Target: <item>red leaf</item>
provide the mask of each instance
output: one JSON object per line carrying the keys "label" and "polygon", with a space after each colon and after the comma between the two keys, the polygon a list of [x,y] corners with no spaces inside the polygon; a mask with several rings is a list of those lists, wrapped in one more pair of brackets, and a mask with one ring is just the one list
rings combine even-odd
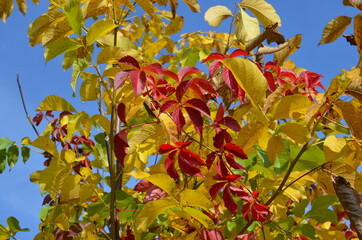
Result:
{"label": "red leaf", "polygon": [[180,83],[185,77],[186,77],[195,73],[202,72],[202,71],[195,67],[188,66],[186,67],[181,68],[178,74],[178,77]]}
{"label": "red leaf", "polygon": [[127,149],[129,147],[127,138],[128,130],[126,129],[122,130],[118,133],[118,134],[114,136],[114,151],[117,158],[117,160],[122,167],[124,167],[124,159],[128,152]]}
{"label": "red leaf", "polygon": [[280,77],[285,77],[291,79],[294,83],[297,79],[297,78],[294,72],[291,71],[286,69],[282,69],[284,70],[277,76]]}
{"label": "red leaf", "polygon": [[143,202],[146,203],[157,200],[163,198],[167,196],[167,193],[158,187],[157,186],[153,186],[147,190],[147,193]]}
{"label": "red leaf", "polygon": [[114,87],[115,89],[113,90],[116,90],[123,86],[126,80],[129,75],[129,71],[122,71],[118,72],[115,76],[114,81]]}
{"label": "red leaf", "polygon": [[198,111],[193,108],[189,107],[185,107],[185,109],[187,112],[193,125],[194,125],[196,132],[201,136],[202,136],[203,124],[203,119],[199,111]]}
{"label": "red leaf", "polygon": [[272,68],[278,68],[278,66],[275,61],[270,61],[266,63],[264,67],[264,71],[265,70]]}
{"label": "red leaf", "polygon": [[250,211],[250,204],[251,206],[250,202],[247,202],[246,204],[245,202],[242,208],[242,212],[243,216],[245,219],[245,220],[250,221],[249,213]]}
{"label": "red leaf", "polygon": [[119,103],[117,109],[117,113],[119,118],[123,123],[127,124],[126,121],[126,107],[124,103]]}
{"label": "red leaf", "polygon": [[235,160],[232,155],[228,154],[226,154],[224,155],[228,163],[232,168],[236,169],[240,169],[244,171],[246,171],[245,167],[237,162]]}
{"label": "red leaf", "polygon": [[33,117],[32,121],[37,125],[35,126],[39,126],[39,125],[43,119],[44,117],[44,113],[42,112],[38,112],[40,113],[37,113],[35,117]]}
{"label": "red leaf", "polygon": [[136,184],[136,186],[134,188],[135,191],[144,192],[148,190],[150,188],[154,186],[154,184],[152,184],[152,183],[148,181],[143,179],[144,180],[142,180]]}
{"label": "red leaf", "polygon": [[184,94],[185,94],[193,80],[191,79],[186,81],[185,81],[179,84],[179,85],[176,89],[176,97],[179,102],[181,102],[181,100]]}
{"label": "red leaf", "polygon": [[218,229],[214,229],[208,230],[210,229],[206,229],[202,230],[202,238],[203,236],[202,240],[224,240],[224,237],[223,236]]}
{"label": "red leaf", "polygon": [[225,141],[225,143],[227,143],[232,141],[232,139],[230,135],[225,129],[221,129],[220,131],[217,131],[216,135],[213,137],[214,145],[216,148],[220,148],[223,147]]}
{"label": "red leaf", "polygon": [[134,58],[128,55],[122,58],[118,61],[119,63],[128,65],[133,67],[137,69],[140,69],[140,66],[137,60]]}
{"label": "red leaf", "polygon": [[228,180],[228,182],[235,182],[241,179],[242,177],[241,175],[237,174],[229,174],[231,175],[227,175],[225,178],[225,180]]}
{"label": "red leaf", "polygon": [[156,74],[160,76],[161,78],[163,75],[163,70],[162,66],[158,63],[154,63],[147,66],[143,67],[142,68],[142,69]]}
{"label": "red leaf", "polygon": [[205,102],[199,99],[195,98],[194,98],[185,102],[184,105],[187,105],[192,107],[198,110],[202,113],[207,116],[210,116],[210,111],[208,107]]}
{"label": "red leaf", "polygon": [[224,204],[227,209],[235,216],[238,210],[238,206],[233,199],[230,193],[230,191],[228,187],[227,186],[224,190],[223,195]]}
{"label": "red leaf", "polygon": [[200,156],[194,153],[189,150],[185,149],[180,149],[179,155],[181,155],[185,158],[183,159],[187,159],[188,162],[193,165],[203,165],[207,164],[200,158]]}
{"label": "red leaf", "polygon": [[177,149],[178,148],[174,146],[169,144],[162,144],[159,149],[159,153],[161,154],[168,153]]}
{"label": "red leaf", "polygon": [[180,134],[182,129],[184,126],[186,122],[186,121],[180,108],[178,106],[172,113],[172,118],[176,125],[178,130],[178,134]]}
{"label": "red leaf", "polygon": [[168,157],[167,157],[165,161],[164,166],[169,176],[173,178],[174,179],[179,179],[179,176],[175,168],[174,167],[174,157],[176,153],[177,152],[171,152]]}
{"label": "red leaf", "polygon": [[220,156],[219,156],[218,160],[216,164],[216,170],[219,175],[222,178],[220,179],[225,179],[229,174],[229,173],[228,169],[227,169],[225,164]]}
{"label": "red leaf", "polygon": [[179,165],[182,172],[191,176],[196,176],[203,177],[199,168],[195,167],[190,164],[188,156],[186,156],[180,152],[178,159]]}
{"label": "red leaf", "polygon": [[181,150],[181,148],[185,148],[189,146],[192,142],[193,141],[188,141],[190,142],[175,142],[175,146],[176,144]]}
{"label": "red leaf", "polygon": [[249,196],[249,194],[240,187],[240,188],[235,187],[229,184],[228,186],[230,190],[230,192],[234,195],[238,196],[241,199],[247,202],[250,201]]}
{"label": "red leaf", "polygon": [[239,130],[240,132],[241,128],[237,121],[231,117],[227,116],[227,117],[222,118],[218,123],[226,126],[234,131],[238,132]]}
{"label": "red leaf", "polygon": [[208,57],[203,60],[202,63],[204,63],[211,60],[221,60],[226,59],[226,56],[220,53],[211,53]]}
{"label": "red leaf", "polygon": [[228,143],[224,145],[224,149],[226,150],[237,157],[241,158],[242,159],[246,159],[248,158],[244,151],[237,145],[232,143]]}
{"label": "red leaf", "polygon": [[173,100],[168,100],[170,101],[166,101],[160,108],[160,113],[162,113],[166,111],[172,107],[177,105],[179,104],[177,101]]}
{"label": "red leaf", "polygon": [[207,155],[206,165],[208,169],[210,169],[214,161],[216,156],[218,155],[218,152],[213,152]]}
{"label": "red leaf", "polygon": [[224,113],[225,111],[222,103],[220,103],[216,116],[214,121],[218,123],[220,121],[223,119]]}
{"label": "red leaf", "polygon": [[133,88],[135,93],[135,96],[137,96],[144,90],[146,83],[146,76],[144,71],[132,70],[129,73],[130,78],[132,85]]}
{"label": "red leaf", "polygon": [[198,86],[200,88],[207,92],[207,93],[217,95],[217,93],[214,88],[212,84],[207,80],[202,78],[194,78],[192,84],[194,84]]}
{"label": "red leaf", "polygon": [[232,92],[233,96],[231,97],[236,97],[238,94],[238,85],[235,78],[231,72],[230,70],[225,67],[224,66],[222,74],[225,84],[229,87]]}
{"label": "red leaf", "polygon": [[252,214],[252,218],[257,221],[263,222],[267,219],[265,215],[268,215],[269,211],[269,207],[261,204],[259,202],[255,201],[252,207],[252,211],[251,209]]}
{"label": "red leaf", "polygon": [[217,71],[220,67],[221,66],[223,65],[222,62],[218,61],[214,61],[216,62],[212,62],[209,66],[209,76],[212,77],[214,76]]}
{"label": "red leaf", "polygon": [[230,58],[233,58],[239,56],[245,56],[250,54],[246,51],[239,49],[238,49],[234,51],[230,54]]}
{"label": "red leaf", "polygon": [[218,193],[219,193],[226,183],[224,182],[221,182],[217,183],[211,186],[209,190],[210,195],[214,201],[214,199],[215,199]]}
{"label": "red leaf", "polygon": [[169,77],[178,82],[179,82],[177,74],[167,69],[163,69],[163,74]]}
{"label": "red leaf", "polygon": [[275,80],[271,72],[267,71],[263,73],[265,74],[264,75],[267,80],[268,84],[268,89],[272,92],[274,92],[276,89]]}

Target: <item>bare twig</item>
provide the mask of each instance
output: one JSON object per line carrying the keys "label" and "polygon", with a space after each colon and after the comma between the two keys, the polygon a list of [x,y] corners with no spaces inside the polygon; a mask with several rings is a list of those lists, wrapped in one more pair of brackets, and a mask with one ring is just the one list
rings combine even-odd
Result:
{"label": "bare twig", "polygon": [[278,23],[274,23],[276,24],[269,26],[260,34],[249,42],[248,43],[245,50],[248,52],[252,51],[255,48],[261,44],[273,31],[278,25]]}
{"label": "bare twig", "polygon": [[27,111],[23,94],[22,89],[20,82],[19,72],[18,74],[17,72],[17,79],[16,79],[18,86],[19,92],[21,97],[22,103],[26,117],[28,120],[34,131],[37,135],[37,136],[41,136],[40,135],[35,126],[32,120]]}

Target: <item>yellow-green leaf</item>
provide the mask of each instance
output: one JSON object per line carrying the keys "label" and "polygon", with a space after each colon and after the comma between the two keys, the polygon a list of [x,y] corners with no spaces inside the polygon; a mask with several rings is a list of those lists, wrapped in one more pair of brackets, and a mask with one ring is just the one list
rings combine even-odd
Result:
{"label": "yellow-green leaf", "polygon": [[178,16],[171,20],[171,22],[166,26],[165,33],[165,34],[170,35],[177,33],[181,30],[184,24],[184,18],[182,16]]}
{"label": "yellow-green leaf", "polygon": [[192,217],[196,219],[198,221],[205,227],[208,229],[211,229],[214,225],[214,224],[213,220],[199,210],[194,208],[189,207],[185,207],[181,209]]}
{"label": "yellow-green leaf", "polygon": [[146,204],[146,206],[144,207],[136,218],[135,226],[136,226],[137,231],[144,232],[147,230],[148,226],[152,224],[155,219],[162,213],[168,209],[177,205],[177,203],[174,199],[170,197],[166,197],[158,200],[152,201]]}
{"label": "yellow-green leaf", "polygon": [[259,21],[255,18],[250,16],[241,8],[238,14],[238,22],[236,23],[235,32],[236,38],[240,41],[245,44],[248,41],[258,36],[260,33]]}
{"label": "yellow-green leaf", "polygon": [[204,18],[209,24],[210,26],[217,27],[220,25],[223,20],[231,16],[232,16],[232,12],[226,7],[221,5],[217,5],[217,6],[210,7],[205,13]]}
{"label": "yellow-green leaf", "polygon": [[239,85],[247,94],[250,99],[252,103],[256,108],[261,109],[264,104],[266,96],[267,85],[267,81],[262,73],[256,65],[256,64],[247,59],[243,58],[232,58],[230,59],[222,60],[222,63],[231,71]]}
{"label": "yellow-green leaf", "polygon": [[328,22],[323,31],[321,41],[317,44],[319,45],[333,42],[334,41],[339,37],[350,24],[352,18],[347,16],[339,16]]}
{"label": "yellow-green leaf", "polygon": [[306,114],[307,109],[314,103],[310,101],[307,96],[301,95],[290,95],[283,98],[278,103],[274,104],[276,105],[274,112],[273,110],[273,118],[276,119],[299,119],[302,115]]}
{"label": "yellow-green leaf", "polygon": [[81,9],[79,0],[66,0],[64,11],[69,24],[71,26],[74,31],[74,32],[78,34],[78,36],[81,36],[81,29],[83,22],[83,17]]}
{"label": "yellow-green leaf", "polygon": [[110,133],[110,127],[111,123],[110,123],[109,119],[104,116],[100,114],[96,114],[91,117],[92,121],[93,121],[100,126],[105,133],[108,134]]}
{"label": "yellow-green leaf", "polygon": [[59,96],[53,95],[49,95],[41,102],[37,109],[37,111],[62,111],[77,112],[73,106],[67,101],[63,98]]}
{"label": "yellow-green leaf", "polygon": [[333,108],[337,111],[340,116],[344,119],[350,128],[354,137],[361,140],[362,138],[362,115],[360,109],[352,103],[356,103],[358,101],[347,102],[341,101],[337,101],[339,102],[336,102]]}
{"label": "yellow-green leaf", "polygon": [[103,19],[96,21],[89,29],[86,38],[86,44],[89,45],[90,45],[98,39],[106,35],[116,27],[118,27],[117,26],[112,19]]}
{"label": "yellow-green leaf", "polygon": [[168,194],[171,196],[173,195],[175,191],[176,185],[173,179],[168,175],[164,173],[156,173],[158,174],[153,174],[146,178],[144,179],[152,183],[157,186],[163,190]]}
{"label": "yellow-green leaf", "polygon": [[243,8],[249,9],[258,19],[264,26],[265,27],[278,23],[279,28],[281,25],[281,20],[279,16],[276,12],[273,6],[268,3],[264,0],[242,0],[241,4],[240,2],[240,7]]}
{"label": "yellow-green leaf", "polygon": [[336,160],[341,156],[343,152],[341,151],[345,148],[346,144],[346,140],[343,138],[337,138],[337,137],[332,135],[327,137],[324,142],[323,148],[326,160],[327,161],[332,161]]}
{"label": "yellow-green leaf", "polygon": [[254,145],[258,143],[259,139],[263,137],[263,132],[267,131],[268,127],[267,125],[261,122],[257,121],[254,121],[247,124],[239,131],[238,136],[236,139],[236,144],[240,146],[246,153],[248,153],[255,150]]}
{"label": "yellow-green leaf", "polygon": [[50,139],[46,137],[42,136],[39,137],[33,141],[32,142],[29,138],[25,138],[22,140],[22,144],[25,145],[30,145],[43,150],[51,154],[52,156],[57,157],[59,156],[58,151],[54,142]]}
{"label": "yellow-green leaf", "polygon": [[298,144],[304,144],[309,141],[310,137],[310,134],[307,128],[298,123],[293,122],[289,122],[280,126],[279,131],[285,134],[290,138],[296,142]]}
{"label": "yellow-green leaf", "polygon": [[82,45],[77,42],[76,40],[67,37],[63,37],[59,38],[50,44],[46,49],[44,53],[44,55],[46,62],[47,62],[57,56],[65,53],[71,51],[75,50],[81,47]]}
{"label": "yellow-green leaf", "polygon": [[98,99],[100,95],[99,90],[99,83],[98,78],[97,76],[92,74],[83,81],[80,88],[80,95],[82,99],[82,101],[93,101]]}
{"label": "yellow-green leaf", "polygon": [[104,48],[98,55],[97,58],[97,64],[104,64],[109,62],[110,61],[116,61],[118,60],[125,55],[124,50],[120,47],[112,46]]}
{"label": "yellow-green leaf", "polygon": [[73,90],[73,94],[75,95],[77,82],[78,80],[79,75],[89,66],[89,62],[85,59],[81,59],[81,58],[75,60],[72,66],[72,75],[71,86]]}
{"label": "yellow-green leaf", "polygon": [[200,5],[199,5],[197,0],[183,0],[186,5],[192,10],[190,11],[197,12],[201,12],[200,7]]}
{"label": "yellow-green leaf", "polygon": [[1,0],[0,3],[0,17],[4,23],[6,20],[10,15],[12,13],[13,7],[13,0]]}
{"label": "yellow-green leaf", "polygon": [[61,204],[75,204],[79,203],[80,197],[80,184],[79,184],[82,177],[79,175],[69,175],[64,179],[64,183],[63,183],[61,192],[60,196],[60,200],[59,200]]}
{"label": "yellow-green leaf", "polygon": [[279,136],[273,136],[268,140],[267,150],[266,152],[269,160],[274,164],[275,160],[276,157],[280,155],[285,148],[282,138]]}
{"label": "yellow-green leaf", "polygon": [[56,22],[51,24],[45,31],[41,41],[42,43],[42,47],[47,46],[58,39],[62,37],[66,37],[72,34],[73,32],[72,28],[70,26],[65,18],[62,20],[58,19]]}
{"label": "yellow-green leaf", "polygon": [[294,38],[290,38],[286,41],[290,44],[288,46],[279,51],[274,54],[274,58],[278,61],[278,64],[282,65],[284,61],[298,49],[300,48],[301,43],[302,39],[302,35],[300,34],[298,34],[293,37]]}
{"label": "yellow-green leaf", "polygon": [[207,211],[215,205],[210,201],[210,199],[206,197],[203,193],[197,190],[186,189],[180,193],[180,201],[181,205],[187,206],[200,207]]}
{"label": "yellow-green leaf", "polygon": [[27,10],[27,5],[26,0],[16,0],[16,1],[18,8],[19,9],[21,13],[25,15]]}

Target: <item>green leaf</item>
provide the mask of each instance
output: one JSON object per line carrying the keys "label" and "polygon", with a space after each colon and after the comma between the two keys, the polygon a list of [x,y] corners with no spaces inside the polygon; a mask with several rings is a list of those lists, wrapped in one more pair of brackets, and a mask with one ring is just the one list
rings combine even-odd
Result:
{"label": "green leaf", "polygon": [[0,150],[3,149],[7,148],[9,146],[14,142],[10,140],[6,137],[2,137],[1,139],[0,137]]}
{"label": "green leaf", "polygon": [[19,224],[19,221],[14,217],[9,217],[7,220],[8,227],[10,228],[11,232],[15,234],[15,233],[20,232],[27,232],[31,231],[27,228],[22,229]]}
{"label": "green leaf", "polygon": [[282,174],[287,168],[289,164],[290,158],[290,157],[287,151],[285,150],[283,150],[281,154],[275,158],[274,165],[274,172],[278,175]]}
{"label": "green leaf", "polygon": [[319,45],[333,42],[343,33],[346,28],[350,25],[352,18],[347,16],[339,16],[328,22],[323,31],[321,41],[317,44]]}
{"label": "green leaf", "polygon": [[331,222],[335,224],[338,224],[337,217],[336,213],[333,211],[329,209],[321,209],[313,210],[313,209],[307,213],[305,217],[307,218],[311,218],[316,220],[321,224],[327,222]]}
{"label": "green leaf", "polygon": [[[325,159],[323,151],[317,146],[313,146],[303,153],[299,160],[294,168],[294,171],[297,171],[310,170],[316,167],[325,162]],[[296,157],[302,147],[294,145],[291,148],[290,152],[290,156],[293,160]]]}
{"label": "green leaf", "polygon": [[7,161],[10,168],[11,168],[17,163],[19,155],[19,150],[17,146],[13,145],[9,147],[7,151]]}
{"label": "green leaf", "polygon": [[62,37],[49,44],[44,53],[44,55],[46,62],[47,62],[57,56],[77,49],[81,47],[82,45],[77,42],[76,40],[66,37]]}
{"label": "green leaf", "polygon": [[221,5],[217,5],[217,6],[210,7],[205,13],[204,18],[209,24],[210,26],[217,27],[220,25],[223,20],[231,16],[232,16],[232,12],[226,7]]}
{"label": "green leaf", "polygon": [[6,166],[6,149],[0,149],[0,174],[5,170]]}
{"label": "green leaf", "polygon": [[198,221],[204,226],[208,229],[211,229],[214,225],[214,224],[213,220],[199,210],[194,208],[189,207],[185,207],[181,209],[193,218],[194,218]]}
{"label": "green leaf", "polygon": [[72,71],[72,75],[71,86],[73,90],[74,94],[75,95],[78,78],[81,72],[82,72],[89,66],[89,62],[85,59],[77,59],[73,64]]}
{"label": "green leaf", "polygon": [[299,233],[304,236],[308,237],[312,239],[316,239],[315,237],[316,231],[314,227],[308,223],[301,223],[297,225],[297,227],[293,230],[291,231],[294,233]]}
{"label": "green leaf", "polygon": [[81,9],[79,0],[66,0],[64,11],[65,14],[68,22],[69,24],[77,35],[80,37],[81,35],[81,29],[83,22],[83,17]]}
{"label": "green leaf", "polygon": [[199,54],[200,50],[191,48],[186,48],[182,51],[181,52],[181,57],[180,62],[182,67],[189,66],[195,66],[199,60]]}
{"label": "green leaf", "polygon": [[24,146],[22,147],[21,148],[21,153],[23,160],[23,161],[25,164],[28,160],[30,156],[30,148]]}
{"label": "green leaf", "polygon": [[293,214],[297,217],[302,218],[304,215],[305,210],[309,203],[310,202],[306,199],[304,199],[299,202],[300,203],[295,203],[295,207],[293,209]]}
{"label": "green leaf", "polygon": [[137,215],[135,224],[137,231],[141,232],[145,232],[150,224],[152,224],[155,219],[162,213],[168,209],[177,205],[177,203],[173,198],[169,197],[166,197],[161,199],[149,202],[145,206],[140,212],[138,216]]}
{"label": "green leaf", "polygon": [[6,240],[10,239],[11,236],[9,232],[6,227],[0,224],[0,240]]}
{"label": "green leaf", "polygon": [[248,95],[252,103],[256,108],[260,109],[264,104],[266,96],[267,85],[267,81],[262,73],[256,65],[256,64],[247,59],[243,58],[233,58],[220,61],[231,71],[239,85]]}
{"label": "green leaf", "polygon": [[116,27],[118,27],[117,26],[112,19],[103,19],[96,21],[89,29],[86,38],[86,43],[88,47],[90,45],[98,39],[106,35]]}
{"label": "green leaf", "polygon": [[77,112],[73,106],[67,101],[63,98],[59,96],[53,95],[49,95],[42,101],[36,110],[37,111],[62,111]]}
{"label": "green leaf", "polygon": [[320,196],[313,201],[311,211],[314,211],[323,209],[327,209],[329,206],[334,205],[339,203],[338,197],[335,195],[324,195]]}
{"label": "green leaf", "polygon": [[279,16],[276,12],[272,5],[263,0],[243,0],[240,5],[241,8],[245,8],[250,10],[258,19],[264,26],[265,27],[278,23],[279,28],[281,25],[281,20]]}

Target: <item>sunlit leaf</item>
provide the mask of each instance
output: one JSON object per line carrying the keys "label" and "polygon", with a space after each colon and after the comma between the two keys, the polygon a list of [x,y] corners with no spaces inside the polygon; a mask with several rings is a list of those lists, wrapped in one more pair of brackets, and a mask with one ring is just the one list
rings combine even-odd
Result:
{"label": "sunlit leaf", "polygon": [[276,119],[299,119],[302,115],[306,114],[307,109],[314,103],[310,101],[307,96],[299,95],[291,95],[289,96],[283,97],[276,105],[274,112],[273,118]]}
{"label": "sunlit leaf", "polygon": [[178,16],[171,20],[171,21],[167,26],[165,30],[165,34],[170,35],[177,33],[182,29],[184,22],[184,18],[182,16]]}
{"label": "sunlit leaf", "polygon": [[338,113],[347,123],[350,128],[351,128],[353,136],[359,139],[362,139],[362,115],[360,109],[351,102],[338,101],[337,103],[336,101],[334,108]]}
{"label": "sunlit leaf", "polygon": [[19,155],[19,150],[17,146],[13,145],[9,147],[7,151],[7,161],[10,168],[11,168],[17,163]]}
{"label": "sunlit leaf", "polygon": [[297,123],[289,122],[280,126],[279,131],[285,134],[297,143],[300,144],[305,144],[311,137],[307,128]]}
{"label": "sunlit leaf", "polygon": [[237,24],[236,22],[235,32],[236,38],[243,43],[245,43],[250,40],[258,36],[260,33],[259,21],[256,18],[249,16],[241,7],[238,16],[239,18]]}
{"label": "sunlit leaf", "polygon": [[339,158],[343,154],[342,150],[345,148],[346,144],[346,140],[343,138],[338,138],[335,136],[329,136],[325,139],[324,143],[323,148],[325,156],[327,161],[333,161]]}
{"label": "sunlit leaf", "polygon": [[300,48],[302,39],[302,35],[300,34],[298,34],[293,37],[288,39],[287,41],[289,44],[288,46],[282,49],[274,54],[274,58],[278,61],[278,64],[283,64],[284,61],[298,49]]}
{"label": "sunlit leaf", "polygon": [[334,41],[343,33],[346,28],[350,25],[352,18],[347,16],[338,16],[329,22],[325,27],[323,31],[322,37],[319,43],[318,42],[319,45],[333,42]]}
{"label": "sunlit leaf", "polygon": [[136,3],[140,5],[139,6],[150,16],[154,13],[154,9],[152,3],[151,5],[151,1],[147,0],[135,0]]}
{"label": "sunlit leaf", "polygon": [[72,75],[71,86],[73,90],[74,94],[76,91],[76,87],[78,79],[79,76],[81,72],[82,72],[88,67],[89,63],[87,60],[83,59],[78,59],[73,63],[72,70]]}
{"label": "sunlit leaf", "polygon": [[13,142],[6,137],[2,137],[1,139],[0,137],[0,150],[4,149],[11,145]]}
{"label": "sunlit leaf", "polygon": [[281,25],[281,21],[279,16],[276,12],[273,6],[263,0],[242,0],[239,6],[243,8],[249,9],[258,19],[264,26],[265,27],[278,23],[279,28]]}
{"label": "sunlit leaf", "polygon": [[55,157],[59,155],[55,143],[50,139],[46,137],[42,136],[39,137],[33,141],[32,141],[28,138],[24,138],[22,142],[23,145],[30,145],[43,150],[49,153],[53,156]]}
{"label": "sunlit leaf", "polygon": [[210,201],[210,199],[206,197],[203,193],[198,190],[185,189],[180,195],[180,203],[185,206],[201,207],[202,208],[207,211],[209,211],[209,209],[213,207],[214,204]]}
{"label": "sunlit leaf", "polygon": [[201,12],[200,7],[200,5],[199,5],[197,0],[183,0],[184,4],[185,2],[187,6],[194,12]]}
{"label": "sunlit leaf", "polygon": [[189,207],[185,207],[181,209],[186,212],[189,215],[194,218],[198,221],[204,226],[208,229],[210,229],[213,227],[214,223],[209,217],[197,209]]}
{"label": "sunlit leaf", "polygon": [[74,31],[74,32],[78,34],[78,36],[81,36],[81,30],[83,17],[81,9],[79,0],[66,0],[65,9],[64,7],[64,12],[68,21],[69,25],[71,26]]}
{"label": "sunlit leaf", "polygon": [[62,111],[77,112],[71,104],[63,98],[59,96],[53,95],[49,95],[42,101],[36,110],[39,111]]}
{"label": "sunlit leaf", "polygon": [[18,8],[19,9],[21,13],[25,15],[27,10],[27,5],[26,0],[16,0],[16,1]]}
{"label": "sunlit leaf", "polygon": [[47,62],[55,57],[65,53],[68,52],[75,50],[81,47],[82,45],[77,42],[76,40],[66,37],[62,37],[58,39],[50,44],[46,49],[44,53],[44,55],[46,62]]}
{"label": "sunlit leaf", "polygon": [[96,21],[89,29],[86,38],[86,44],[89,45],[90,45],[98,39],[106,35],[116,27],[118,27],[117,26],[112,19],[103,19]]}
{"label": "sunlit leaf", "polygon": [[176,187],[176,185],[174,181],[169,175],[162,173],[156,173],[158,174],[153,174],[146,178],[145,179],[150,182],[157,186],[163,190],[171,196],[174,194]]}
{"label": "sunlit leaf", "polygon": [[9,229],[10,227],[11,232],[15,234],[15,233],[20,232],[27,232],[31,231],[27,228],[21,228],[19,224],[19,221],[14,217],[9,217],[8,219],[7,217],[7,222]]}
{"label": "sunlit leaf", "polygon": [[207,22],[208,22],[210,26],[217,27],[220,25],[223,20],[231,16],[232,16],[232,12],[226,7],[221,5],[217,5],[217,6],[210,7],[205,13],[204,17]]}
{"label": "sunlit leaf", "polygon": [[12,13],[13,7],[13,0],[2,0],[0,3],[0,17],[4,23],[6,20],[10,15]]}

